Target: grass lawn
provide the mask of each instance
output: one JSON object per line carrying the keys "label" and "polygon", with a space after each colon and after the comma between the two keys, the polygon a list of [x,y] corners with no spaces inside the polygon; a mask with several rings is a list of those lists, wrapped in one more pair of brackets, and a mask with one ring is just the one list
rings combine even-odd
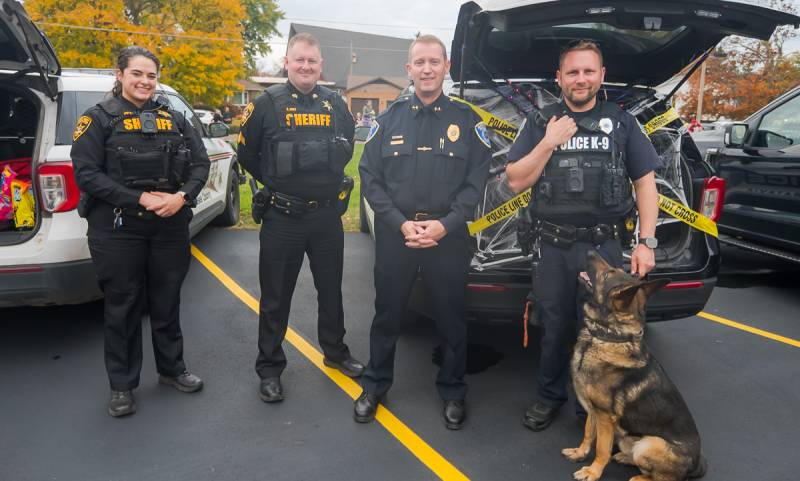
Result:
{"label": "grass lawn", "polygon": [[[364,143],[357,143],[354,149],[354,153],[352,158],[345,168],[345,174],[354,178],[355,185],[350,197],[349,208],[342,218],[345,231],[359,232],[360,188],[360,179],[358,173],[358,164],[363,151]],[[251,211],[252,195],[248,184],[242,184],[240,188],[241,199],[240,204],[240,219],[239,228],[250,229],[257,229],[259,226],[253,222]]]}

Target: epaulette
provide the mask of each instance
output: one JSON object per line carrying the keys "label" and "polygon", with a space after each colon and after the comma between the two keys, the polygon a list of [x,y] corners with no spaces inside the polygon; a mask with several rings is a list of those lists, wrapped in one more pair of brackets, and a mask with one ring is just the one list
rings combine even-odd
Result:
{"label": "epaulette", "polygon": [[124,112],[124,105],[115,97],[113,97],[102,101],[97,104],[102,110],[112,117],[121,116]]}
{"label": "epaulette", "polygon": [[460,102],[451,97],[448,96],[451,105],[455,106],[463,110],[473,111],[472,110],[472,108],[467,104],[463,102]]}

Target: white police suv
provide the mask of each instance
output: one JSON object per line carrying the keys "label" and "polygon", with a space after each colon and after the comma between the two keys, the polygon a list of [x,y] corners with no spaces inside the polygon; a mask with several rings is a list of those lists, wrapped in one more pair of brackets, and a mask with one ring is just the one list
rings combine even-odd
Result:
{"label": "white police suv", "polygon": [[[14,0],[0,0],[0,180],[0,306],[69,304],[86,302],[100,297],[86,239],[87,224],[76,212],[79,195],[70,157],[73,130],[78,118],[84,111],[104,98],[114,85],[112,71],[62,69],[50,43],[31,21],[21,4]],[[204,127],[186,101],[174,89],[162,84],[159,89],[169,100],[174,109],[182,112],[202,135],[211,163],[209,179],[198,198],[190,228],[192,236],[209,223],[226,226],[235,225],[239,220],[239,180],[235,152],[221,137],[227,136],[227,128],[222,123]]]}

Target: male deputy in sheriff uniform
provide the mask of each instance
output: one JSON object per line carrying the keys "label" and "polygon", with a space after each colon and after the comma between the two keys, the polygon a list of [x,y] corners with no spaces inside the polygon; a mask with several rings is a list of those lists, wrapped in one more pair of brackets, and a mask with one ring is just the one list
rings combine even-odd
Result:
{"label": "male deputy in sheriff uniform", "polygon": [[292,297],[304,256],[308,255],[315,286],[318,293],[318,339],[324,354],[324,363],[351,377],[361,376],[364,365],[353,358],[343,340],[345,333],[341,288],[343,267],[343,230],[338,206],[344,168],[351,157],[354,134],[354,121],[341,97],[331,90],[318,86],[323,62],[318,40],[309,34],[297,34],[289,40],[284,65],[288,75],[288,83],[271,87],[244,111],[238,149],[239,161],[248,172],[265,185],[267,204],[260,233],[259,273],[261,292],[259,319],[259,352],[256,362],[256,371],[261,380],[259,394],[264,402],[280,402],[285,395],[279,378],[287,363],[282,344],[287,328]]}
{"label": "male deputy in sheriff uniform", "polygon": [[[621,234],[625,217],[632,211],[634,204],[630,189],[630,180],[635,188],[640,227],[638,242],[631,255],[631,271],[632,275],[645,276],[655,265],[654,252],[657,242],[654,236],[658,211],[654,169],[660,166],[660,159],[633,117],[614,104],[597,100],[596,96],[604,80],[605,70],[599,48],[593,42],[579,41],[570,44],[563,50],[556,75],[564,100],[530,115],[508,154],[507,178],[512,191],[521,192],[533,186],[533,194],[529,209],[537,223],[541,245],[539,266],[534,270],[533,287],[537,311],[544,328],[537,379],[538,400],[525,414],[524,425],[535,431],[545,429],[552,421],[561,405],[567,402],[568,364],[581,322],[577,319],[587,292],[579,283],[578,277],[585,269],[587,251],[595,249],[613,266],[622,266]],[[576,411],[579,417],[586,417],[577,402]]]}
{"label": "male deputy in sheriff uniform", "polygon": [[411,44],[406,70],[414,85],[415,95],[398,100],[377,119],[370,132],[359,167],[364,195],[375,213],[375,314],[370,333],[370,359],[362,380],[363,392],[355,403],[354,417],[357,422],[368,422],[373,419],[379,402],[392,384],[395,349],[410,292],[416,277],[420,272],[432,299],[437,329],[442,338],[442,362],[436,384],[444,403],[444,418],[447,429],[460,429],[466,417],[465,400],[467,389],[464,379],[466,364],[467,328],[464,316],[464,298],[471,255],[466,221],[473,218],[476,206],[483,193],[490,163],[489,143],[485,126],[469,107],[444,95],[442,89],[444,77],[450,66],[444,44],[436,36],[422,35]]}

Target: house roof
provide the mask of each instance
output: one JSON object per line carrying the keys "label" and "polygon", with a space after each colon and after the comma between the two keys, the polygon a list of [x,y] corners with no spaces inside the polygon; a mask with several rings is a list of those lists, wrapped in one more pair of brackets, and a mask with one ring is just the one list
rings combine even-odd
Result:
{"label": "house roof", "polygon": [[[399,77],[404,78],[406,74],[404,65],[407,61],[407,51],[413,39],[408,39],[293,23],[290,27],[289,38],[299,33],[310,33],[319,40],[324,61],[322,79],[333,81],[338,88],[347,88],[349,75],[363,77],[380,77],[387,79]],[[351,51],[356,61],[352,62]]]}
{"label": "house roof", "polygon": [[261,91],[266,90],[264,86],[254,81],[247,79],[241,79],[236,82],[241,86],[242,86],[244,90],[251,91]]}
{"label": "house roof", "polygon": [[349,91],[368,84],[379,83],[385,83],[396,87],[402,90],[407,86],[409,82],[405,76],[360,76],[354,75],[349,77],[348,76],[346,90]]}

